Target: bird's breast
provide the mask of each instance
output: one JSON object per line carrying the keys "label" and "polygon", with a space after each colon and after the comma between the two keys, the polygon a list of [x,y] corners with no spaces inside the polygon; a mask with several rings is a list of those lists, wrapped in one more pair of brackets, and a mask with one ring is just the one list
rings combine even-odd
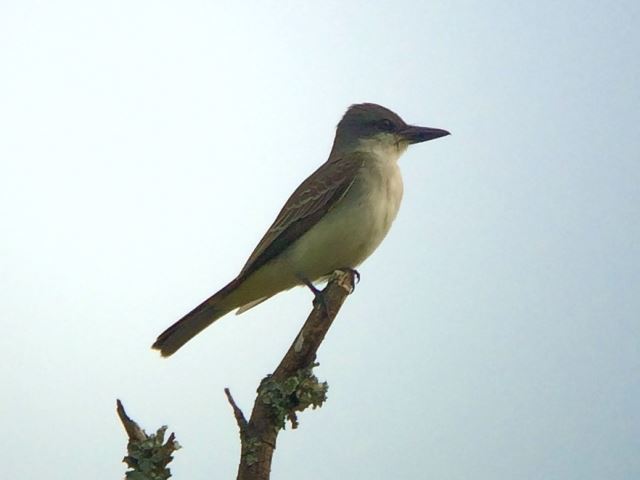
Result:
{"label": "bird's breast", "polygon": [[372,162],[364,165],[355,178],[354,182],[342,200],[293,245],[287,256],[287,261],[299,276],[315,280],[336,269],[346,267],[355,268],[365,260],[380,244],[388,232],[398,212],[403,192],[402,178],[397,163]]}
{"label": "bird's breast", "polygon": [[359,232],[360,240],[365,242],[370,251],[367,251],[366,256],[370,255],[385,237],[397,215],[403,195],[403,185],[400,171],[396,163],[381,163],[380,164],[366,165],[361,172],[354,190],[356,208],[353,214],[353,218],[360,218],[356,221]]}

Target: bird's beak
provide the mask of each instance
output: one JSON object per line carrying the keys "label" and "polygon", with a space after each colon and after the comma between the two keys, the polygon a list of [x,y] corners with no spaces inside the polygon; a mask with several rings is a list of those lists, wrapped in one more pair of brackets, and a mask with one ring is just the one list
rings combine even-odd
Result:
{"label": "bird's beak", "polygon": [[401,136],[407,140],[411,144],[423,142],[445,136],[450,135],[450,132],[442,129],[415,126],[411,125],[407,125],[404,129],[399,132]]}

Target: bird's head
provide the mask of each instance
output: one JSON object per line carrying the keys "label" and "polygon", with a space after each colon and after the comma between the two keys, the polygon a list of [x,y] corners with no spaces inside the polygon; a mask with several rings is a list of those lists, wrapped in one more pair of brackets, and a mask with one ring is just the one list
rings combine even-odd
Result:
{"label": "bird's head", "polygon": [[357,150],[396,151],[398,156],[411,144],[418,143],[449,135],[448,131],[440,129],[410,125],[403,121],[401,117],[392,111],[382,106],[371,103],[354,104],[347,110],[337,127],[332,156],[341,152]]}

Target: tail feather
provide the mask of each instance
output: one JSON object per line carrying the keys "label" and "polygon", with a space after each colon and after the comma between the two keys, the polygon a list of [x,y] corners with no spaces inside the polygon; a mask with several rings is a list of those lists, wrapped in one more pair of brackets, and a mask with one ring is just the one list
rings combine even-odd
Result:
{"label": "tail feather", "polygon": [[153,349],[159,350],[163,357],[167,357],[173,354],[192,338],[214,322],[238,306],[229,301],[229,295],[237,286],[237,280],[234,280],[221,290],[203,302],[198,306],[160,334],[152,346]]}

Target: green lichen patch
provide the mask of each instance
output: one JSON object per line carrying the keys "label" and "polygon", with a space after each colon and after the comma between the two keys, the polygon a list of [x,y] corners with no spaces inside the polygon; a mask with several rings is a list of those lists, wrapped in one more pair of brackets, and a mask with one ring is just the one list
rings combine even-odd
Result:
{"label": "green lichen patch", "polygon": [[126,480],[166,480],[171,477],[170,470],[166,467],[173,458],[171,454],[180,447],[172,433],[165,444],[164,438],[167,427],[163,426],[157,430],[156,434],[147,435],[143,440],[130,440],[127,447],[128,454],[123,460],[131,470],[126,473]]}
{"label": "green lichen patch", "polygon": [[313,373],[313,368],[319,364],[316,363],[307,368],[298,370],[295,375],[289,377],[283,381],[278,382],[269,377],[265,378],[258,389],[258,395],[261,401],[270,407],[277,430],[284,429],[287,420],[291,422],[293,429],[297,428],[298,424],[296,412],[300,412],[309,407],[316,408],[321,407],[327,397],[328,386],[327,382],[319,382],[317,378]]}

